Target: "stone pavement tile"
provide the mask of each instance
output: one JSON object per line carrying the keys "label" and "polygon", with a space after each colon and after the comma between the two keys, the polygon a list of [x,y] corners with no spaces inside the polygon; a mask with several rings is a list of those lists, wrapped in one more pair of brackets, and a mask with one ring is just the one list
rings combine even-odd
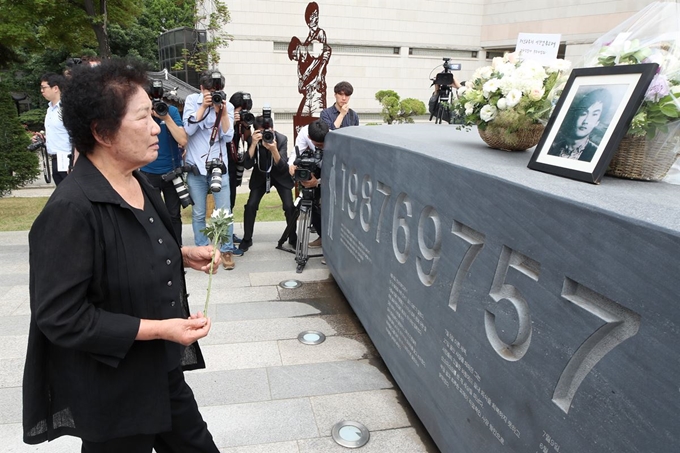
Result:
{"label": "stone pavement tile", "polygon": [[[213,277],[212,290],[227,290],[231,288],[241,289],[242,288],[250,287],[250,281],[244,273],[233,270],[227,271],[221,267]],[[202,290],[204,297],[208,284],[208,276],[206,273],[192,269],[187,269],[186,277],[187,287],[190,294],[194,291]]]}
{"label": "stone pavement tile", "polygon": [[0,388],[0,424],[13,423],[21,423],[22,419],[22,391],[21,387],[13,387],[9,388]]}
{"label": "stone pavement tile", "polygon": [[201,412],[216,443],[219,448],[282,442],[319,436],[309,399],[305,398],[283,400],[207,407],[201,408]]}
{"label": "stone pavement tile", "polygon": [[357,421],[363,424],[371,431],[410,427],[411,423],[409,417],[416,417],[406,402],[405,398],[398,390],[392,389],[381,390],[310,397],[313,406],[318,428],[322,435],[331,433],[333,425],[344,420],[350,420]]}
{"label": "stone pavement tile", "polygon": [[2,232],[2,246],[0,249],[4,249],[9,246],[24,246],[26,247],[25,251],[27,252],[28,248],[28,231],[14,231],[10,232]]}
{"label": "stone pavement tile", "polygon": [[213,345],[206,345],[201,347],[206,364],[206,369],[193,371],[195,373],[226,370],[257,368],[282,365],[277,343],[273,341],[269,342],[244,343]]}
{"label": "stone pavement tile", "polygon": [[[30,307],[30,303],[31,302],[28,301],[21,303],[16,309],[12,311],[11,316],[14,317],[30,317],[31,312]],[[28,334],[28,329],[27,332]]]}
{"label": "stone pavement tile", "polygon": [[220,449],[220,453],[299,453],[298,445],[296,441],[290,441],[292,442],[287,442],[268,444],[254,445],[226,448]]}
{"label": "stone pavement tile", "polygon": [[28,335],[27,333],[23,335],[5,335],[1,337],[2,346],[0,349],[0,359],[23,359],[26,355],[28,339]]}
{"label": "stone pavement tile", "polygon": [[0,316],[0,335],[17,335],[28,334],[29,330],[30,320],[30,316],[25,315],[21,316]]}
{"label": "stone pavement tile", "polygon": [[[278,299],[278,290],[273,286],[233,288],[235,287],[220,287],[213,279],[209,304],[210,305],[239,303],[246,302],[258,302]],[[189,288],[189,299],[191,307],[200,307],[201,312],[203,310],[207,293],[207,275],[205,282],[206,286],[201,288]]]}
{"label": "stone pavement tile", "polygon": [[21,424],[0,424],[0,450],[4,453],[73,453],[81,452],[81,439],[70,436],[63,436],[51,442],[45,442],[38,445],[29,445],[22,443],[23,432]]}
{"label": "stone pavement tile", "polygon": [[253,302],[234,304],[222,304],[216,305],[212,311],[211,319],[215,322],[224,321],[234,321],[254,319],[266,319],[308,316],[321,314],[320,310],[312,305],[306,303],[291,301],[266,301],[262,302]]}
{"label": "stone pavement tile", "polygon": [[339,335],[352,335],[366,332],[357,317],[353,314],[325,315],[320,317],[328,322],[337,333]]}
{"label": "stone pavement tile", "polygon": [[279,288],[279,298],[282,300],[297,300],[325,298],[326,297],[336,299],[344,299],[344,296],[332,278],[326,281],[310,282],[304,283],[300,288],[290,289]]}
{"label": "stone pavement tile", "polygon": [[384,389],[393,387],[393,383],[387,378],[382,363],[380,368],[367,360],[359,361],[333,362],[275,367],[268,368],[272,398],[277,399],[301,397]]}
{"label": "stone pavement tile", "polygon": [[[5,300],[0,300],[0,317],[7,317],[14,316],[15,312],[24,310],[24,308],[20,308],[28,303],[28,302],[15,299],[9,299]],[[1,285],[0,289],[4,289]],[[30,312],[30,305],[29,307],[29,314]]]}
{"label": "stone pavement tile", "polygon": [[[428,439],[424,441],[420,438],[417,432],[412,428],[404,428],[391,430],[371,432],[369,442],[358,450],[362,453],[438,453],[439,451],[433,443]],[[300,453],[346,453],[348,450],[334,442],[331,437],[322,437],[317,439],[311,439],[299,440],[298,443]]]}
{"label": "stone pavement tile", "polygon": [[23,285],[28,286],[29,282],[29,268],[27,264],[25,265],[4,265],[0,266],[0,287]]}
{"label": "stone pavement tile", "polygon": [[184,373],[187,382],[192,389],[199,406],[215,406],[251,402],[271,400],[266,368],[197,373],[190,371]]}
{"label": "stone pavement tile", "polygon": [[25,364],[25,358],[20,358],[0,359],[0,388],[14,387],[18,387],[22,386],[24,362]]}
{"label": "stone pavement tile", "polygon": [[327,335],[326,339],[323,343],[316,345],[308,345],[300,343],[297,339],[278,341],[283,365],[293,365],[328,362],[334,362],[365,359],[378,356],[377,352],[366,334],[345,337],[339,336],[328,336],[328,332],[321,329],[311,329],[318,330]]}
{"label": "stone pavement tile", "polygon": [[318,330],[327,335],[336,335],[335,330],[324,320],[318,317],[300,317],[298,318],[286,318],[255,320],[249,320],[229,322],[213,322],[209,335],[200,342],[205,345],[212,344],[241,343],[292,339],[296,339],[299,333],[305,330]]}

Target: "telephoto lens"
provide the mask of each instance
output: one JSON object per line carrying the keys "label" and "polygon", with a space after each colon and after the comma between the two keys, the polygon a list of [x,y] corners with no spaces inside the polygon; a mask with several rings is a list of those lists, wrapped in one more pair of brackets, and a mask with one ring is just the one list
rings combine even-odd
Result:
{"label": "telephoto lens", "polygon": [[165,102],[161,101],[156,101],[154,102],[153,103],[153,109],[156,113],[156,114],[160,116],[164,116],[168,114],[168,110],[169,110],[168,106]]}
{"label": "telephoto lens", "polygon": [[181,204],[183,208],[187,208],[189,206],[194,204],[194,203],[189,193],[185,183],[181,175],[177,175],[172,181],[174,187],[176,191],[179,198]]}
{"label": "telephoto lens", "polygon": [[269,143],[270,144],[274,142],[274,137],[275,139],[274,132],[271,130],[267,129],[262,132],[262,139],[265,143]]}
{"label": "telephoto lens", "polygon": [[215,193],[221,191],[222,181],[222,172],[220,166],[215,166],[211,169],[210,184],[210,188],[211,192]]}

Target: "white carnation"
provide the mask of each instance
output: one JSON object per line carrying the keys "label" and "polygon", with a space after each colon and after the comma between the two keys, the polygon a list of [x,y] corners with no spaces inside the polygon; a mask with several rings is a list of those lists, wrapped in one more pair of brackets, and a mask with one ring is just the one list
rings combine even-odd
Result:
{"label": "white carnation", "polygon": [[480,117],[483,121],[488,122],[494,119],[496,115],[497,111],[497,108],[491,105],[486,104],[488,105],[483,106],[480,112]]}
{"label": "white carnation", "polygon": [[498,79],[489,79],[483,86],[483,93],[484,97],[488,98],[489,96],[500,88],[500,80]]}
{"label": "white carnation", "polygon": [[506,100],[508,108],[511,108],[515,106],[521,101],[522,93],[520,90],[516,89],[511,89],[513,90],[510,90],[506,97]]}
{"label": "white carnation", "polygon": [[503,110],[507,109],[507,100],[504,98],[500,98],[497,103],[497,107],[499,110]]}

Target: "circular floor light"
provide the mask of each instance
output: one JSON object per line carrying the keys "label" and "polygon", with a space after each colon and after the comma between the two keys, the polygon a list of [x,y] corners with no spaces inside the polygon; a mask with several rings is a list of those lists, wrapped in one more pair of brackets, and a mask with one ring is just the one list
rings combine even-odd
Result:
{"label": "circular floor light", "polygon": [[285,280],[279,283],[279,286],[285,289],[293,289],[298,288],[302,286],[302,282],[297,280],[291,279],[289,280]]}
{"label": "circular floor light", "polygon": [[331,435],[334,441],[341,446],[349,448],[359,448],[365,445],[370,440],[370,433],[364,425],[355,421],[342,421],[337,423],[333,426]]}
{"label": "circular floor light", "polygon": [[299,334],[297,338],[301,343],[309,345],[316,345],[320,344],[324,342],[326,337],[322,332],[310,330],[308,331],[304,331]]}

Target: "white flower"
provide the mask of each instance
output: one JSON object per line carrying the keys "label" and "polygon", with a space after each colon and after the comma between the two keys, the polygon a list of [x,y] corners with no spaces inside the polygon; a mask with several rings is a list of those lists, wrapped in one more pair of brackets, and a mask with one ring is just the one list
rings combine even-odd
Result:
{"label": "white flower", "polygon": [[464,106],[465,110],[465,115],[467,115],[468,116],[473,114],[474,112],[474,110],[475,104],[471,102],[467,102]]}
{"label": "white flower", "polygon": [[213,213],[211,214],[211,218],[214,219],[220,219],[228,217],[231,215],[229,209],[220,208],[218,209],[214,209]]}
{"label": "white flower", "polygon": [[508,76],[512,74],[516,71],[516,67],[514,63],[505,63],[501,65],[499,65],[496,69],[497,71],[505,76]]}
{"label": "white flower", "polygon": [[472,80],[483,79],[489,79],[493,73],[493,69],[489,66],[485,66],[483,67],[477,68],[473,74]]}
{"label": "white flower", "polygon": [[520,90],[516,89],[511,89],[513,90],[510,90],[506,97],[507,107],[511,108],[515,106],[521,101],[522,93]]}
{"label": "white flower", "polygon": [[464,92],[468,91],[468,87],[464,86],[461,86],[461,87],[457,89],[457,94],[460,98],[461,97],[466,93]]}
{"label": "white flower", "polygon": [[564,72],[568,71],[571,67],[571,63],[569,60],[559,59],[555,59],[548,67],[546,70],[547,73]]}
{"label": "white flower", "polygon": [[545,88],[542,86],[538,87],[536,87],[531,89],[528,94],[528,98],[532,101],[537,101],[541,99],[545,93]]}
{"label": "white flower", "polygon": [[491,79],[484,83],[483,88],[483,93],[484,97],[488,98],[490,95],[500,88],[500,80],[498,79]]}
{"label": "white flower", "polygon": [[497,107],[499,110],[503,110],[507,109],[507,100],[504,98],[500,98],[497,103]]}
{"label": "white flower", "polygon": [[488,122],[494,119],[496,115],[497,111],[497,108],[491,105],[488,104],[483,107],[482,108],[480,112],[480,117],[483,121]]}
{"label": "white flower", "polygon": [[494,57],[492,60],[492,65],[491,63],[492,68],[496,69],[501,65],[504,63],[504,59],[501,57]]}
{"label": "white flower", "polygon": [[510,53],[506,53],[504,56],[505,59],[509,62],[513,64],[515,64],[517,61],[517,56],[516,52],[512,52]]}

